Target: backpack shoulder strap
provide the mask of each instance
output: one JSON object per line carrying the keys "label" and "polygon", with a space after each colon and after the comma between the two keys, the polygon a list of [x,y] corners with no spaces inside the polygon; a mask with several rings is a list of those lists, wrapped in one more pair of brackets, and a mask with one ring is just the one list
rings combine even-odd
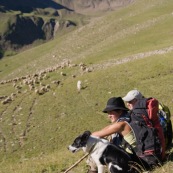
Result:
{"label": "backpack shoulder strap", "polygon": [[144,98],[139,100],[138,100],[133,109],[131,112],[131,117],[132,121],[138,123],[149,126],[152,126],[152,123],[149,117],[148,113],[147,102],[150,99],[146,98]]}

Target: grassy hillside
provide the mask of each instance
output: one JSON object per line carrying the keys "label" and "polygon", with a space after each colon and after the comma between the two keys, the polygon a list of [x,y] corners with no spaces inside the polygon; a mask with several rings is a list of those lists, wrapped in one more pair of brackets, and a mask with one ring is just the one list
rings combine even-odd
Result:
{"label": "grassy hillside", "polygon": [[[172,8],[173,2],[168,0],[137,0],[129,6],[106,14],[102,17],[92,18],[87,25],[80,27],[76,30],[60,36],[45,44],[26,51],[12,57],[6,57],[0,60],[0,97],[1,101],[0,108],[0,173],[58,173],[62,172],[69,167],[83,155],[82,151],[75,155],[71,153],[67,150],[67,146],[71,143],[76,136],[86,130],[94,131],[100,129],[109,123],[106,115],[102,111],[108,99],[113,96],[123,96],[131,89],[136,88],[140,90],[146,97],[153,96],[168,105],[172,113],[173,93],[172,84],[173,78],[173,46],[172,42],[173,14]],[[173,158],[170,152],[169,160],[164,167],[155,170],[160,173],[162,172],[171,173],[173,170]],[[84,161],[70,173],[84,173],[86,168]],[[76,84],[78,80],[82,81],[84,89],[78,94]],[[9,98],[8,103],[3,102]]]}

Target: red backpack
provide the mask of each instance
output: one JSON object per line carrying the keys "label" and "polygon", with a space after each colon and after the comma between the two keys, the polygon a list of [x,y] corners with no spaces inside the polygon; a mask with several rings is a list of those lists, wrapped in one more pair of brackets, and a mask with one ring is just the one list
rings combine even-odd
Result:
{"label": "red backpack", "polygon": [[153,98],[149,98],[148,100],[147,98],[147,104],[148,114],[150,121],[151,121],[154,128],[157,129],[158,136],[162,147],[162,159],[166,158],[165,157],[165,147],[166,149],[165,143],[165,139],[162,126],[161,127],[160,120],[158,115],[159,109],[159,103],[157,99]]}

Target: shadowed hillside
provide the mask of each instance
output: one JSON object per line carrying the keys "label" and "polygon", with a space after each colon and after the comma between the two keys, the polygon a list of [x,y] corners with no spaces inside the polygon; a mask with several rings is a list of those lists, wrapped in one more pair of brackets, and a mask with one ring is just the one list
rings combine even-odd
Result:
{"label": "shadowed hillside", "polygon": [[52,8],[58,10],[62,9],[71,10],[67,8],[69,7],[66,7],[60,4],[55,2],[52,0],[43,0],[45,1],[39,0],[24,0],[26,1],[20,0],[16,0],[15,2],[12,0],[1,0],[0,3],[1,8],[0,8],[2,12],[14,10],[12,11],[21,11],[23,13],[29,13],[33,11],[38,8],[43,9],[48,8]]}

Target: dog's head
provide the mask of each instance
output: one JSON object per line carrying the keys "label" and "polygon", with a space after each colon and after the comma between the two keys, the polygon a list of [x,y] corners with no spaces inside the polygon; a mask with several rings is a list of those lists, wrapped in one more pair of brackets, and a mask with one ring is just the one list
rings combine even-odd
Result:
{"label": "dog's head", "polygon": [[72,152],[74,153],[75,152],[86,146],[87,142],[88,139],[91,134],[91,132],[89,131],[85,131],[83,134],[78,136],[71,145],[69,145],[68,149]]}

